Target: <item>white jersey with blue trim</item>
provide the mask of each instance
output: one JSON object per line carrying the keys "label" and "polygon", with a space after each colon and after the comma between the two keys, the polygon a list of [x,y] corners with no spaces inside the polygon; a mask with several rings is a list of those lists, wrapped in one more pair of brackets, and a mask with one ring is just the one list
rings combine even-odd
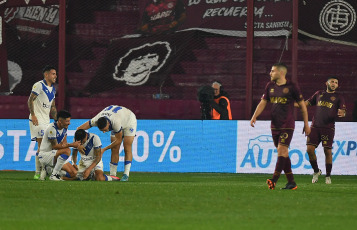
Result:
{"label": "white jersey with blue trim", "polygon": [[95,159],[96,157],[94,153],[94,150],[102,147],[102,144],[100,139],[98,135],[91,133],[86,133],[88,134],[88,138],[86,142],[83,145],[84,149],[85,148],[84,152],[86,153],[80,153],[82,159],[87,159],[85,158],[91,159]]}
{"label": "white jersey with blue trim", "polygon": [[[52,86],[48,86],[45,80],[42,80],[37,82],[33,85],[31,93],[33,93],[38,96],[37,97],[34,101],[34,112],[38,120],[39,124],[49,124],[50,122],[50,116],[49,118],[52,103],[55,98],[55,95],[56,91],[52,84]],[[30,113],[29,118],[31,121],[31,115]]]}
{"label": "white jersey with blue trim", "polygon": [[112,132],[116,133],[120,132],[122,129],[126,128],[129,123],[130,119],[130,118],[133,113],[132,111],[124,107],[115,105],[110,105],[104,109],[88,122],[91,127],[96,126],[97,126],[97,122],[99,118],[103,117],[107,118],[107,119],[109,123],[109,131],[114,131]]}
{"label": "white jersey with blue trim", "polygon": [[52,151],[52,146],[50,140],[57,139],[57,143],[61,143],[65,138],[67,135],[67,128],[59,129],[56,122],[52,122],[45,130],[45,131],[41,144],[40,148],[40,152],[47,152]]}

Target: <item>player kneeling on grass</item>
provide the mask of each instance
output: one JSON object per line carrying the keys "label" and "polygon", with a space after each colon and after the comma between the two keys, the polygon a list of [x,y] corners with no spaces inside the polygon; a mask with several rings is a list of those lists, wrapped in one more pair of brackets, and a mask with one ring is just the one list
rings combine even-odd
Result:
{"label": "player kneeling on grass", "polygon": [[[99,181],[115,181],[120,179],[114,176],[108,176],[103,173],[103,166],[101,148],[102,144],[100,139],[97,134],[89,133],[82,129],[78,129],[75,133],[75,141],[80,141],[81,145],[77,148],[73,148],[72,157],[73,166],[78,169],[77,178],[80,180],[89,180],[91,179]],[[81,158],[79,162],[79,166],[76,165],[77,159],[77,154],[80,149]]]}
{"label": "player kneeling on grass", "polygon": [[70,123],[71,115],[68,111],[62,110],[58,112],[57,117],[58,120],[49,125],[45,130],[42,142],[40,147],[39,158],[40,163],[42,168],[41,173],[40,180],[44,180],[47,174],[47,171],[52,171],[51,176],[50,175],[49,180],[62,181],[61,169],[67,172],[67,179],[76,177],[77,171],[70,163],[68,159],[70,155],[71,151],[69,147],[79,147],[80,143],[79,141],[68,144],[67,141],[67,130]]}

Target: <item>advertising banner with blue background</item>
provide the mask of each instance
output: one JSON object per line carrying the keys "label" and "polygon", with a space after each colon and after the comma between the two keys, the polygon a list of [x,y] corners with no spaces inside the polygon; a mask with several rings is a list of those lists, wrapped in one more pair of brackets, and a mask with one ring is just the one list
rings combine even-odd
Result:
{"label": "advertising banner with blue background", "polygon": [[[133,164],[131,170],[141,172],[210,172],[233,173],[273,173],[277,157],[277,153],[272,140],[270,129],[270,121],[257,121],[255,129],[251,127],[249,121],[231,121],[169,120],[138,120],[137,135],[133,144]],[[34,171],[34,163],[37,146],[35,142],[31,142],[28,120],[6,119],[0,121],[0,170],[17,170]],[[337,122],[335,140],[333,146],[333,175],[357,175],[357,123]],[[293,172],[297,174],[311,174],[312,170],[306,151],[306,138],[302,133],[303,122],[297,121],[293,139],[289,149]],[[69,128],[67,141],[71,143],[76,128],[88,120],[82,119],[72,119]],[[104,147],[110,144],[110,133],[102,133],[94,126],[88,131],[98,134]],[[316,151],[319,167],[325,172],[325,158],[323,150],[320,144]],[[104,170],[109,172],[109,164],[111,152],[107,150],[103,156]],[[121,147],[118,171],[123,171],[124,153],[123,148]]]}
{"label": "advertising banner with blue background", "polygon": [[[133,146],[133,163],[131,169],[132,171],[153,172],[219,172],[234,173],[236,170],[236,142],[237,138],[236,121],[197,121],[157,120],[138,120],[137,136],[134,141]],[[25,119],[21,120],[12,119],[6,120],[0,120],[0,170],[19,170],[34,171],[35,157],[37,147],[36,143],[30,141],[29,121]],[[78,126],[87,121],[83,119],[72,119],[68,131],[67,141],[72,143],[75,130]],[[98,134],[101,139],[103,147],[110,144],[110,133],[102,133],[95,126],[88,131]],[[109,150],[103,153],[104,170],[109,172],[109,166],[111,151]],[[124,152],[121,145],[120,152],[120,162],[124,162]],[[123,164],[119,163],[118,171],[123,170]]]}

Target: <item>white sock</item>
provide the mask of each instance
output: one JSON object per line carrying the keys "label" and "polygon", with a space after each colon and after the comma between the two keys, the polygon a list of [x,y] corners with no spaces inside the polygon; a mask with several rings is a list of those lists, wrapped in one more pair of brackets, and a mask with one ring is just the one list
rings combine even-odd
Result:
{"label": "white sock", "polygon": [[116,163],[110,162],[110,175],[112,176],[116,176],[117,172],[117,170],[118,164]]}
{"label": "white sock", "polygon": [[112,177],[104,174],[105,178],[105,181],[112,181]]}
{"label": "white sock", "polygon": [[52,175],[60,174],[59,173],[65,163],[69,156],[68,156],[64,154],[60,155],[57,159],[57,162],[53,170]]}
{"label": "white sock", "polygon": [[41,173],[41,164],[39,160],[38,153],[36,153],[35,160],[35,171],[36,169],[35,174],[37,174],[37,175]]}
{"label": "white sock", "polygon": [[127,174],[125,175],[129,176],[131,165],[131,161],[125,161],[124,169],[124,173],[122,174]]}

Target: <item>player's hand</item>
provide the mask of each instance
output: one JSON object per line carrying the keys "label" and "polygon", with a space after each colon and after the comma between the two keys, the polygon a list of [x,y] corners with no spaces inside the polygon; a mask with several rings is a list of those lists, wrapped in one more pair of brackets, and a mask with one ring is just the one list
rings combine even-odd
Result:
{"label": "player's hand", "polygon": [[346,110],[344,110],[338,109],[338,117],[345,117],[346,115]]}
{"label": "player's hand", "polygon": [[31,119],[33,123],[33,125],[38,126],[38,120],[36,116],[37,115],[33,115],[32,114]]}
{"label": "player's hand", "polygon": [[305,132],[305,136],[308,136],[311,132],[311,128],[308,126],[304,126],[302,134],[303,133],[304,134]]}
{"label": "player's hand", "polygon": [[253,127],[255,127],[256,119],[257,118],[252,118],[250,122],[250,125]]}
{"label": "player's hand", "polygon": [[80,153],[85,154],[85,152],[86,148],[82,145],[79,145],[77,148],[77,149]]}
{"label": "player's hand", "polygon": [[87,179],[87,178],[90,174],[90,172],[87,168],[83,173],[83,179]]}

